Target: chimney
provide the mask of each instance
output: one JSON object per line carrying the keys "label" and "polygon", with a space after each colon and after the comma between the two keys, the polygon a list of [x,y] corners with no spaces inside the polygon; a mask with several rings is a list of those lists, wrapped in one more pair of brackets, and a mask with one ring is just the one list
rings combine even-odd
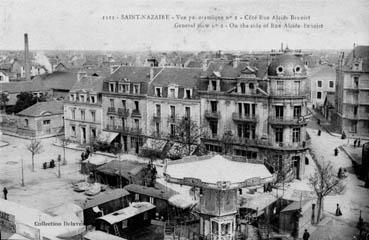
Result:
{"label": "chimney", "polygon": [[154,77],[154,68],[152,67],[150,67],[150,81],[152,81]]}
{"label": "chimney", "polygon": [[233,68],[237,68],[239,64],[240,59],[237,57],[235,59],[234,57],[232,64],[233,62]]}
{"label": "chimney", "polygon": [[31,80],[30,77],[30,69],[29,52],[28,35],[26,32],[24,35],[24,41],[25,53],[24,51],[25,59],[25,76],[27,81]]}

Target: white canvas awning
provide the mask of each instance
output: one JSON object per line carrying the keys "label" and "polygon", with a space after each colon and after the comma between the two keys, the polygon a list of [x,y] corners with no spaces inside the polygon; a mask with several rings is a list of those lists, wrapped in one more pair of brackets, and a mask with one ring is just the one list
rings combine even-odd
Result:
{"label": "white canvas awning", "polygon": [[110,143],[120,134],[115,132],[110,132],[102,131],[99,136],[98,139],[99,141],[104,142]]}
{"label": "white canvas awning", "polygon": [[190,197],[182,194],[178,194],[173,196],[168,199],[168,202],[172,205],[179,208],[184,209],[190,208],[197,204],[197,201],[194,200]]}

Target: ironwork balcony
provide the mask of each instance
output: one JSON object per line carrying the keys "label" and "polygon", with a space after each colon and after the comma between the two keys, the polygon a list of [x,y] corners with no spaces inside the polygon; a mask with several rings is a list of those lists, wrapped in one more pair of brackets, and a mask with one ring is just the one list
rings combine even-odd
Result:
{"label": "ironwork balcony", "polygon": [[153,115],[153,121],[156,122],[160,122],[161,120],[161,114],[159,113],[160,114],[157,113]]}
{"label": "ironwork balcony", "polygon": [[135,109],[133,111],[132,109],[131,117],[141,117],[141,114],[139,110]]}
{"label": "ironwork balcony", "polygon": [[115,107],[108,107],[108,109],[107,113],[110,114],[116,114],[116,110]]}
{"label": "ironwork balcony", "polygon": [[220,112],[218,111],[214,111],[206,110],[205,113],[205,117],[209,119],[220,119]]}
{"label": "ironwork balcony", "polygon": [[123,108],[118,108],[118,115],[121,117],[125,118],[129,117],[129,109]]}
{"label": "ironwork balcony", "polygon": [[245,115],[235,112],[236,113],[232,113],[232,118],[234,121],[245,122],[256,122],[258,121],[258,117],[255,115]]}
{"label": "ironwork balcony", "polygon": [[307,118],[302,116],[298,117],[281,117],[269,116],[268,120],[270,124],[275,125],[306,125],[308,121],[307,122]]}
{"label": "ironwork balcony", "polygon": [[111,131],[119,132],[129,134],[142,134],[142,129],[138,127],[130,127],[132,128],[127,127],[117,124],[115,125],[109,124],[106,126],[106,130]]}
{"label": "ironwork balcony", "polygon": [[172,115],[168,116],[168,122],[173,123],[175,123],[176,122],[178,118],[175,116]]}

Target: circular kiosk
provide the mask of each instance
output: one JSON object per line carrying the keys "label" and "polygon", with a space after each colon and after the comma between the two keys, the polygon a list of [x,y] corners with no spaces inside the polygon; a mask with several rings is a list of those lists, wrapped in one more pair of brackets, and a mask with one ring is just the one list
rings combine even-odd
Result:
{"label": "circular kiosk", "polygon": [[212,156],[194,157],[166,163],[164,174],[167,182],[195,187],[200,189],[200,205],[198,208],[200,219],[200,234],[207,239],[216,240],[231,240],[235,239],[238,189],[261,186],[275,180],[275,176],[271,174],[263,164],[259,164],[235,161],[230,158],[218,155]]}

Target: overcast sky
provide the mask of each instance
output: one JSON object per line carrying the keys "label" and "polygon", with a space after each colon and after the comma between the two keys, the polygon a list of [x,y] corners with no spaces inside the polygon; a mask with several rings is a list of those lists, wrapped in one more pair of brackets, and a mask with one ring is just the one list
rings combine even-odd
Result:
{"label": "overcast sky", "polygon": [[[150,1],[136,0],[42,0],[0,0],[0,49],[23,49],[23,35],[26,31],[29,35],[30,49],[59,50],[75,49],[86,50],[216,50],[267,50],[279,48],[281,42],[287,43],[290,48],[299,49],[335,49],[352,48],[354,42],[361,45],[369,45],[369,0],[363,0],[232,0],[217,1],[207,0],[189,0],[185,1],[167,0]],[[314,30],[304,29],[294,29],[290,30],[282,29],[229,29],[224,30],[218,29],[207,30],[189,29],[174,29],[175,22],[184,23],[175,19],[176,14],[187,15],[216,15],[229,16],[262,15],[270,16],[277,15],[285,15],[310,16],[310,24],[323,24],[323,28]],[[102,19],[103,16],[121,16],[121,14],[167,14],[175,18],[167,21],[107,21]],[[228,25],[230,22],[217,22]]]}

